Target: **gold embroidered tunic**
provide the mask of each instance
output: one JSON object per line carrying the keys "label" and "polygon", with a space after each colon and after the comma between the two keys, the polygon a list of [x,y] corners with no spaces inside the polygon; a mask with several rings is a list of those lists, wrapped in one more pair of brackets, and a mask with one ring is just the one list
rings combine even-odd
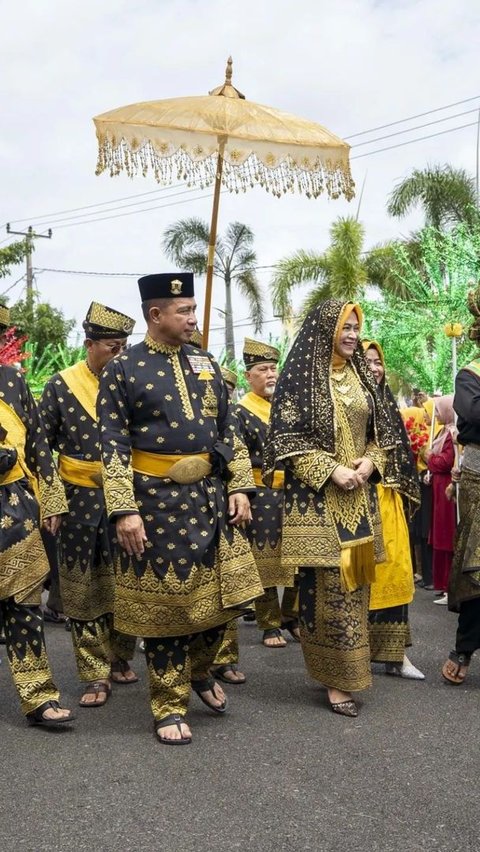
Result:
{"label": "gold embroidered tunic", "polygon": [[60,460],[60,475],[64,483],[70,512],[62,521],[60,540],[61,561],[59,567],[64,613],[75,620],[92,620],[104,614],[113,612],[114,600],[113,534],[114,530],[107,517],[101,479],[100,448],[96,415],[96,399],[98,394],[99,380],[83,361],[53,376],[45,386],[39,405],[41,415],[51,449],[58,451]]}
{"label": "gold embroidered tunic", "polygon": [[[173,347],[156,343],[147,335],[146,339],[107,365],[99,383],[98,414],[100,422],[104,486],[108,513],[111,520],[126,513],[140,512],[147,536],[145,553],[139,561],[122,552],[118,560],[115,597],[115,627],[124,632],[147,637],[181,635],[202,631],[223,623],[239,614],[237,608],[264,591],[244,532],[227,524],[227,493],[255,490],[247,451],[239,436],[238,427],[219,368],[209,354],[188,345]],[[186,455],[207,456],[212,462],[212,472],[192,484],[178,484],[164,473],[135,472],[135,454],[150,453],[146,458],[180,458]]]}
{"label": "gold embroidered tunic", "polygon": [[41,584],[49,572],[49,565],[40,534],[40,519],[64,513],[68,510],[63,487],[59,479],[34,400],[20,372],[10,367],[0,366],[0,423],[3,430],[0,449],[16,448],[18,456],[17,464],[9,471],[0,475],[1,516],[0,521],[0,599],[14,597],[17,602],[40,603]]}
{"label": "gold embroidered tunic", "polygon": [[254,474],[258,473],[256,478],[257,492],[252,508],[252,521],[248,528],[247,533],[264,588],[294,585],[294,569],[281,559],[282,514],[283,504],[283,482],[279,482],[278,487],[268,488],[261,480],[261,470],[263,459],[263,449],[271,406],[271,402],[250,391],[239,402],[235,409],[235,413],[239,422],[241,434],[248,450]]}
{"label": "gold embroidered tunic", "polygon": [[351,466],[354,459],[364,456],[371,459],[379,475],[383,472],[386,455],[368,435],[370,412],[366,394],[352,367],[347,363],[342,370],[331,370],[331,384],[335,410],[335,455],[319,450],[290,457],[286,462],[285,512],[283,533],[282,558],[288,565],[298,569],[299,565],[319,568],[340,566],[342,549],[363,543],[373,542],[375,547],[375,562],[383,561],[384,556],[383,543],[375,489],[371,478],[364,487],[346,491],[337,487],[330,477],[337,465]]}

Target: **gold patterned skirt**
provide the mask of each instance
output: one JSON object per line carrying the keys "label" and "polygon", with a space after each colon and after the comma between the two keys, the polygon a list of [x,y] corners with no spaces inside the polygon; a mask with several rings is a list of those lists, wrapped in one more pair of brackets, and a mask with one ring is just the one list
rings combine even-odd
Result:
{"label": "gold patterned skirt", "polygon": [[14,597],[17,602],[40,603],[40,594],[42,583],[49,572],[49,565],[39,529],[39,508],[37,500],[28,489],[26,480],[20,480],[0,487],[0,599]]}
{"label": "gold patterned skirt", "polygon": [[321,568],[302,567],[299,572],[300,631],[302,648],[308,673],[314,679],[331,688],[336,688],[347,692],[361,690],[372,684],[368,627],[368,610],[369,586],[364,586],[352,592],[343,592],[341,585],[339,567]]}
{"label": "gold patterned skirt", "polygon": [[81,621],[89,621],[113,612],[115,583],[112,531],[115,527],[104,518],[98,527],[74,523],[68,518],[63,520],[60,532],[60,557],[59,572],[61,593],[64,613],[71,618]]}
{"label": "gold patterned skirt", "polygon": [[252,521],[247,530],[247,534],[264,589],[279,586],[290,587],[294,585],[295,573],[293,567],[282,560],[281,538],[282,534],[282,519],[283,491],[266,488],[258,488],[252,507]]}

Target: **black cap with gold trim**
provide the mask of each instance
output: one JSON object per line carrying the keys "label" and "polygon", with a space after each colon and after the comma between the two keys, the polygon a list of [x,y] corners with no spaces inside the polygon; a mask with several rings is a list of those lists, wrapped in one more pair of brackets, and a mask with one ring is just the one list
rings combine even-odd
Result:
{"label": "black cap with gold trim", "polygon": [[236,373],[226,367],[222,366],[221,371],[223,378],[226,383],[231,385],[234,389],[236,388],[238,379]]}
{"label": "black cap with gold trim", "polygon": [[257,364],[264,363],[278,363],[280,358],[280,351],[276,348],[268,344],[248,338],[244,339],[243,357],[244,363],[247,369]]}
{"label": "black cap with gold trim", "polygon": [[95,340],[110,338],[122,338],[130,335],[133,331],[136,322],[131,318],[111,308],[96,302],[92,302],[88,310],[85,320],[82,324],[86,337],[90,339]]}
{"label": "black cap with gold trim", "polygon": [[167,299],[183,297],[191,299],[194,295],[194,277],[193,273],[187,272],[175,272],[173,273],[153,274],[141,277],[138,282],[142,302],[157,299]]}
{"label": "black cap with gold trim", "polygon": [[2,332],[6,330],[10,325],[10,313],[9,308],[5,306],[0,304],[0,331]]}

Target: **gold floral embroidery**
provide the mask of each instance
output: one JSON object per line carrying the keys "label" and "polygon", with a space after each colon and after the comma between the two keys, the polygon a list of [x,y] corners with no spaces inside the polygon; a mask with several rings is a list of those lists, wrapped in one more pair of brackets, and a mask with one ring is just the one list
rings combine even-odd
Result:
{"label": "gold floral embroidery", "polygon": [[138,508],[135,500],[133,484],[133,470],[130,464],[124,465],[115,449],[109,462],[102,464],[102,468],[103,486],[108,516],[120,511],[132,511],[137,512]]}

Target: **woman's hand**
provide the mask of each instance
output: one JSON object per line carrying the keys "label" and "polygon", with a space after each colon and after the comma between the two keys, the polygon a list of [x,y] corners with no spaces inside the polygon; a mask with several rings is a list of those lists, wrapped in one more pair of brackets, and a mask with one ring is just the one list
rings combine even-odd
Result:
{"label": "woman's hand", "polygon": [[353,465],[355,469],[358,476],[361,477],[362,484],[366,483],[369,478],[372,474],[374,470],[374,466],[373,462],[369,459],[365,457],[361,457],[353,460]]}
{"label": "woman's hand", "polygon": [[338,465],[334,470],[331,476],[332,481],[340,488],[343,490],[348,491],[363,485],[363,481],[357,471],[342,465]]}

